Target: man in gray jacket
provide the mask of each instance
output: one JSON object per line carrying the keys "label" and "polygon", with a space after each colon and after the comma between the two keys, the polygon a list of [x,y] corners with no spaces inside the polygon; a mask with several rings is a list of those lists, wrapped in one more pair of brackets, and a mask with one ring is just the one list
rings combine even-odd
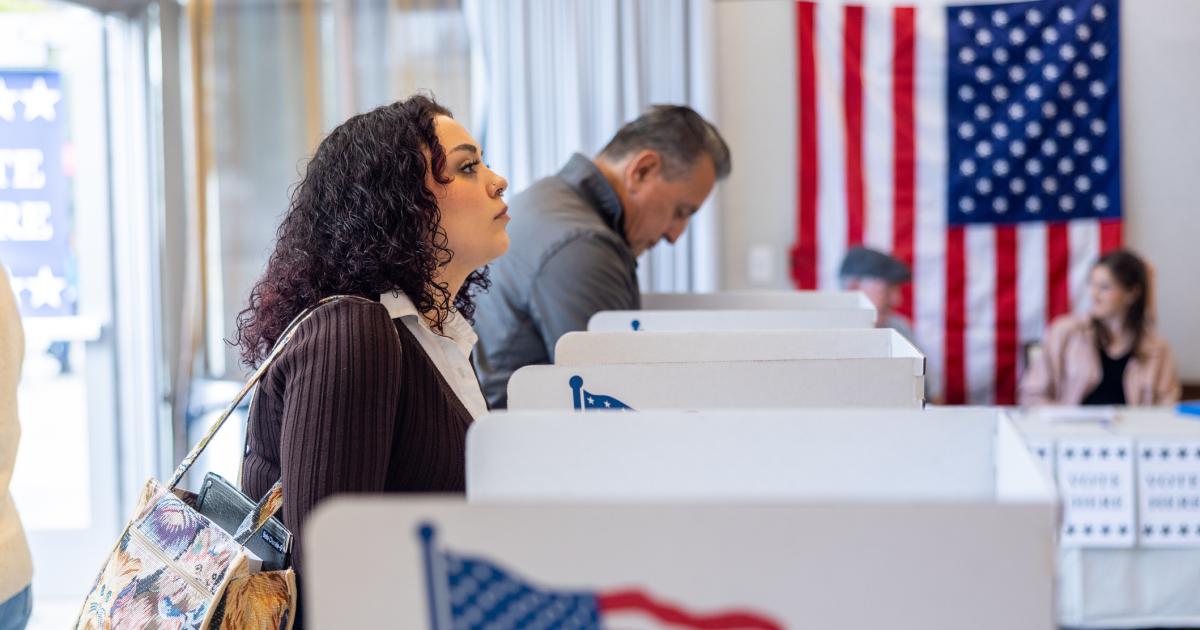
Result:
{"label": "man in gray jacket", "polygon": [[593,160],[575,153],[559,173],[538,181],[510,201],[510,249],[491,268],[491,291],[478,297],[475,325],[479,338],[473,357],[490,408],[506,408],[508,380],[514,371],[526,365],[553,363],[555,342],[566,332],[584,330],[591,315],[603,310],[631,310],[640,308],[640,294],[636,276],[637,257],[664,239],[673,243],[683,234],[691,218],[711,192],[717,180],[726,177],[732,168],[729,149],[716,128],[687,106],[655,106],[637,119],[625,125]]}

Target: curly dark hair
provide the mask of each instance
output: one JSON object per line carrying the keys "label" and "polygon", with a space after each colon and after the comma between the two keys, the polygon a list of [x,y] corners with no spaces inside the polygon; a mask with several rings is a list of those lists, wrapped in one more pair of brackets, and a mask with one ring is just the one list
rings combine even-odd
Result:
{"label": "curly dark hair", "polygon": [[443,174],[446,158],[435,132],[435,117],[452,114],[428,96],[417,95],[347,119],[322,141],[293,192],[264,273],[250,292],[248,307],[238,314],[235,344],[240,346],[242,361],[251,368],[263,360],[283,330],[295,316],[324,297],[343,294],[375,298],[388,291],[402,291],[420,312],[428,314],[439,330],[452,308],[471,322],[474,315],[473,294],[488,287],[487,267],[471,273],[456,296],[451,296],[447,287],[434,282],[435,271],[452,259],[445,231],[440,227],[441,215],[434,195],[426,186],[426,173],[431,171],[436,181],[445,185],[452,179]]}

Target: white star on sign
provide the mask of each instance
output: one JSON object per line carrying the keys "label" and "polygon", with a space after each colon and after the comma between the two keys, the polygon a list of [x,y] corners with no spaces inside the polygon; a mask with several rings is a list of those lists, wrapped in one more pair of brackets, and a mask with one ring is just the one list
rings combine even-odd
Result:
{"label": "white star on sign", "polygon": [[14,105],[20,100],[18,91],[8,89],[3,79],[0,79],[0,119],[11,121],[16,117]]}
{"label": "white star on sign", "polygon": [[49,89],[44,79],[39,77],[34,82],[31,88],[23,91],[21,99],[25,106],[24,117],[26,121],[32,121],[39,117],[43,118],[48,121],[54,121],[56,117],[55,105],[61,100],[61,91]]}
{"label": "white star on sign", "polygon": [[60,308],[62,304],[62,293],[66,288],[66,281],[54,275],[48,266],[40,267],[36,276],[27,280],[25,285],[30,294],[30,307],[35,308],[42,306],[48,306],[52,308]]}

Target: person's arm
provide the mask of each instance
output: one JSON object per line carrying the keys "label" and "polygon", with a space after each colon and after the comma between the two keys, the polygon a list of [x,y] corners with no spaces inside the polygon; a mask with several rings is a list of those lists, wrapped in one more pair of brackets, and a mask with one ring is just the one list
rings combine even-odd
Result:
{"label": "person's arm", "polygon": [[631,274],[620,248],[624,246],[598,235],[588,234],[573,239],[548,256],[533,279],[529,302],[530,313],[551,361],[553,361],[555,344],[562,335],[568,332],[586,330],[588,321],[596,312],[608,310],[632,310],[638,307],[636,279]]}
{"label": "person's arm", "polygon": [[1061,357],[1063,343],[1061,327],[1052,324],[1047,330],[1040,347],[1032,355],[1018,387],[1018,402],[1023,406],[1038,406],[1055,404],[1058,399],[1053,376]]}
{"label": "person's arm", "polygon": [[302,565],[302,535],[305,519],[319,501],[334,494],[384,491],[401,388],[399,378],[401,351],[394,325],[383,306],[345,301],[323,307],[301,326],[281,360],[287,359],[280,447],[284,499],[283,519],[293,535],[293,563],[299,570]]}
{"label": "person's arm", "polygon": [[1154,404],[1175,404],[1179,402],[1182,396],[1182,387],[1172,350],[1164,341],[1163,361],[1156,378],[1154,397]]}

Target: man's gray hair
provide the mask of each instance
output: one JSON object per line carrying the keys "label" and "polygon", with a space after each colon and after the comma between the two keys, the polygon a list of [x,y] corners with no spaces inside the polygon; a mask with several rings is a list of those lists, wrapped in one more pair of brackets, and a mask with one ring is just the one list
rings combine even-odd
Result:
{"label": "man's gray hair", "polygon": [[669,180],[686,177],[702,154],[707,155],[712,159],[717,179],[724,179],[731,171],[731,154],[728,146],[715,127],[689,107],[680,105],[655,105],[638,118],[624,125],[602,150],[599,155],[613,161],[618,161],[638,151],[649,149],[658,152],[664,162],[664,174]]}

